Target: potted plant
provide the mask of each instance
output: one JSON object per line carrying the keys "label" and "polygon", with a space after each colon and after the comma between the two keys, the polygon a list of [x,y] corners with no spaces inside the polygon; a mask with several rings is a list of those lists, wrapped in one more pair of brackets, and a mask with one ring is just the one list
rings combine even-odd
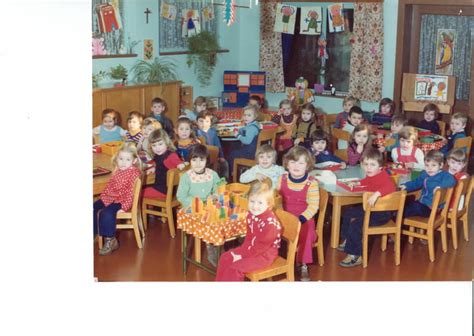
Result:
{"label": "potted plant", "polygon": [[119,83],[114,84],[114,86],[121,86],[125,85],[127,79],[128,73],[127,69],[122,65],[120,64],[115,67],[111,67],[109,72],[109,76],[113,79],[117,80],[121,80],[121,82]]}
{"label": "potted plant", "polygon": [[188,52],[187,61],[188,67],[194,66],[194,72],[198,75],[198,80],[202,87],[208,86],[212,77],[213,72],[216,65],[216,61],[217,52],[220,48],[216,35],[208,31],[204,31],[196,35],[187,38]]}
{"label": "potted plant", "polygon": [[142,60],[138,61],[130,70],[134,73],[134,81],[138,83],[160,83],[177,79],[176,70],[176,66],[174,62],[168,59],[163,57],[161,58],[155,57],[154,61],[152,62]]}
{"label": "potted plant", "polygon": [[92,75],[92,79],[93,87],[97,87],[99,83],[100,80],[104,79],[107,75],[108,74],[104,71],[101,70],[97,73]]}

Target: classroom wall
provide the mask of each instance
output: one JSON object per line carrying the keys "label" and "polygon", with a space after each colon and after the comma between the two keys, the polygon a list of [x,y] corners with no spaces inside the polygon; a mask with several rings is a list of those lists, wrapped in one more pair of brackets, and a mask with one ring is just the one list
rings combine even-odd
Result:
{"label": "classroom wall", "polygon": [[[178,78],[188,85],[192,85],[194,89],[194,97],[199,95],[214,96],[220,96],[223,88],[222,74],[224,70],[258,70],[259,62],[259,47],[260,7],[255,5],[253,0],[251,8],[237,8],[235,23],[228,28],[222,20],[222,6],[215,6],[219,39],[222,49],[229,49],[230,53],[219,53],[217,66],[210,86],[201,89],[192,69],[186,65],[186,55],[166,56],[171,58],[176,62]],[[107,69],[120,63],[129,70],[138,59],[143,59],[143,39],[154,39],[155,56],[159,56],[158,25],[159,1],[153,0],[123,0],[124,10],[124,18],[126,30],[126,40],[130,34],[131,40],[142,40],[133,50],[139,57],[131,58],[101,59],[93,60],[93,73]],[[382,97],[393,97],[394,85],[395,57],[398,7],[398,0],[385,0],[384,5],[384,59]],[[331,97],[316,97],[316,105],[327,113],[339,113],[342,109],[342,99]],[[268,106],[277,106],[280,101],[285,98],[284,93],[267,93]],[[362,108],[367,111],[378,109],[378,103],[362,102]],[[146,25],[144,12],[147,7],[153,12],[149,17],[149,23]],[[237,4],[248,6],[250,2],[243,0],[238,0]],[[291,3],[297,6],[308,5],[308,3]],[[326,5],[330,3],[322,3]]]}

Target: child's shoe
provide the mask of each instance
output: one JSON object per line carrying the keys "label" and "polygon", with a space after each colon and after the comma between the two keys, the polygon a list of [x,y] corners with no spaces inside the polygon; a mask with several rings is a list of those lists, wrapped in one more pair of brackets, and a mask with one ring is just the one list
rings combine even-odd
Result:
{"label": "child's shoe", "polygon": [[345,259],[342,260],[339,264],[340,266],[345,267],[354,267],[362,264],[362,258],[363,257],[359,256],[348,254]]}
{"label": "child's shoe", "polygon": [[119,248],[119,244],[118,240],[114,237],[107,237],[106,236],[104,245],[99,251],[99,255],[102,256],[108,255]]}
{"label": "child's shoe", "polygon": [[207,259],[212,266],[216,267],[217,265],[217,247],[211,244],[206,244],[207,252]]}
{"label": "child's shoe", "polygon": [[346,243],[346,240],[344,240],[337,248],[338,251],[344,252]]}
{"label": "child's shoe", "polygon": [[300,280],[306,282],[306,281],[310,281],[309,272],[308,266],[305,264],[301,264],[303,265],[299,266]]}

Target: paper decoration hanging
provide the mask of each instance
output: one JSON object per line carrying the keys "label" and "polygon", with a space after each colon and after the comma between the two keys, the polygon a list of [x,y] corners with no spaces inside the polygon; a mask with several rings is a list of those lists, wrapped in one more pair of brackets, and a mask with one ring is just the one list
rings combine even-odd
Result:
{"label": "paper decoration hanging", "polygon": [[98,26],[101,33],[108,33],[114,30],[118,30],[122,27],[121,25],[119,12],[118,7],[116,7],[112,4],[107,3],[103,4],[100,4],[96,6],[97,17],[98,21]]}
{"label": "paper decoration hanging", "polygon": [[214,13],[214,9],[212,5],[211,5],[204,7],[202,10],[202,14],[203,22],[206,22],[211,21],[215,18]]}
{"label": "paper decoration hanging", "polygon": [[435,61],[435,74],[440,75],[453,75],[453,61],[456,31],[455,29],[438,29],[437,34],[436,58]]}
{"label": "paper decoration hanging", "polygon": [[344,20],[342,12],[343,6],[344,5],[340,3],[328,6],[328,16],[329,32],[340,32],[344,31]]}
{"label": "paper decoration hanging", "polygon": [[153,40],[151,39],[145,39],[144,42],[144,60],[151,60],[153,57],[154,50],[153,45]]}
{"label": "paper decoration hanging", "polygon": [[201,29],[199,14],[198,10],[188,9],[184,10],[183,9],[182,22],[182,37],[190,37],[200,33]]}
{"label": "paper decoration hanging", "polygon": [[301,7],[300,26],[300,34],[313,35],[317,35],[321,34],[322,20],[322,12],[321,7]]}
{"label": "paper decoration hanging", "polygon": [[297,7],[292,6],[284,4],[277,4],[277,8],[276,13],[274,29],[275,32],[280,32],[285,33],[294,34]]}
{"label": "paper decoration hanging", "polygon": [[162,0],[161,5],[160,12],[162,17],[167,19],[170,20],[175,20],[177,15],[177,10],[176,6],[168,4],[163,1]]}
{"label": "paper decoration hanging", "polygon": [[447,102],[448,80],[448,76],[428,75],[416,75],[415,84],[415,94],[414,96],[415,100],[433,100],[443,102]]}
{"label": "paper decoration hanging", "polygon": [[229,26],[233,24],[235,20],[235,5],[234,0],[225,0],[224,3],[224,11],[223,9],[224,22]]}

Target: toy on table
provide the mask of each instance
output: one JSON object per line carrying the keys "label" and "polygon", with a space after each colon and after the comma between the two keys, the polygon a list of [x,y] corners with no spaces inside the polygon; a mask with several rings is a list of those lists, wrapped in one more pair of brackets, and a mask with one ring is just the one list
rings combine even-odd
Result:
{"label": "toy on table", "polygon": [[218,136],[223,137],[234,137],[234,130],[238,130],[243,127],[242,121],[240,120],[229,120],[223,119],[216,124],[216,131]]}
{"label": "toy on table", "polygon": [[99,166],[94,168],[93,169],[93,177],[104,175],[110,174],[111,172],[110,170]]}
{"label": "toy on table", "polygon": [[367,186],[362,186],[360,183],[360,179],[356,178],[348,178],[344,179],[338,179],[336,183],[337,183],[337,185],[348,191],[353,192],[362,192],[366,190]]}
{"label": "toy on table", "polygon": [[92,148],[94,154],[95,153],[101,153],[102,151],[101,145],[99,144],[94,144]]}
{"label": "toy on table", "polygon": [[299,106],[304,104],[313,102],[314,100],[313,94],[309,88],[308,90],[308,81],[302,77],[300,77],[296,80],[295,84],[295,88],[290,91],[287,98],[294,102]]}
{"label": "toy on table", "polygon": [[389,164],[387,168],[388,168],[389,172],[393,174],[402,174],[402,175],[410,173],[410,169],[406,168],[404,163],[400,162],[397,163],[393,163]]}
{"label": "toy on table", "polygon": [[101,149],[102,153],[112,156],[116,153],[117,153],[119,149],[123,143],[123,141],[114,141],[112,142],[108,142],[101,144]]}

